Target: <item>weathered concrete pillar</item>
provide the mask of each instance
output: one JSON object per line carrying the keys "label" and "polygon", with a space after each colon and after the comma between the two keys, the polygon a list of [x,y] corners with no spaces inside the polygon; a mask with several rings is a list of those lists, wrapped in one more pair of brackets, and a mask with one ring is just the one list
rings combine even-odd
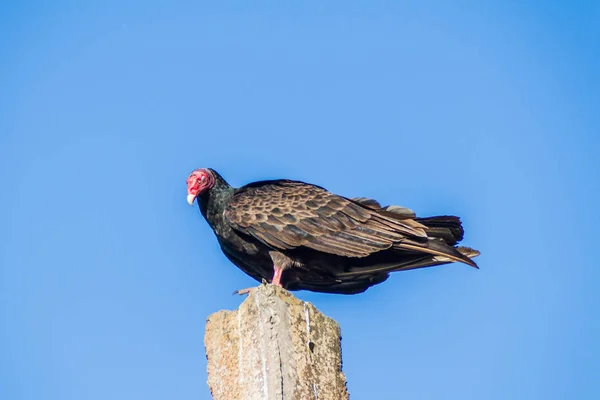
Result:
{"label": "weathered concrete pillar", "polygon": [[322,314],[311,304],[295,298],[290,292],[269,284],[263,284],[252,291],[236,311],[220,311],[209,316],[206,327],[205,344],[208,362],[208,383],[214,400],[312,400],[347,400],[348,396],[345,377],[341,369],[341,337],[339,325],[332,319]]}

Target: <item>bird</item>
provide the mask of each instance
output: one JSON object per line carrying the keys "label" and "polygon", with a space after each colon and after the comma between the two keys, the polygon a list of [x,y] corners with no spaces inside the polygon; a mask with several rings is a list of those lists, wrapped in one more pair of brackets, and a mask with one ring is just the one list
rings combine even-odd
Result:
{"label": "bird", "polygon": [[[192,206],[196,200],[202,215],[213,230],[223,254],[236,266],[253,279],[279,286],[290,291],[302,290],[335,294],[358,294],[387,280],[391,273],[452,263],[462,263],[478,269],[473,258],[481,254],[476,249],[456,245],[463,239],[464,231],[459,217],[447,215],[419,218],[411,209],[395,205],[383,206],[376,200],[364,197],[349,198],[331,192],[320,186],[296,180],[283,179],[256,181],[238,188],[233,187],[213,168],[199,168],[192,171],[187,179],[187,202]],[[240,294],[249,293],[249,288],[235,291]]]}

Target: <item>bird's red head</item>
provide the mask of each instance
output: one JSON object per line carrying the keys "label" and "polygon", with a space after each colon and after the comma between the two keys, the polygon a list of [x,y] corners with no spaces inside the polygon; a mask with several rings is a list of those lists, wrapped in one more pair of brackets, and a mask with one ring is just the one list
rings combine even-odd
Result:
{"label": "bird's red head", "polygon": [[196,169],[191,173],[187,179],[187,188],[188,192],[187,196],[187,200],[190,205],[192,205],[196,197],[202,194],[213,187],[215,183],[215,179],[213,174],[209,170],[205,169]]}

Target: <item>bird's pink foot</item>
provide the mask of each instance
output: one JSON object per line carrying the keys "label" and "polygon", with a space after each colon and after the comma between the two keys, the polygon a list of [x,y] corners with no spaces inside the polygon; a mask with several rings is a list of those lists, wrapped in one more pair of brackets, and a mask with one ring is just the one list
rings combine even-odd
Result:
{"label": "bird's pink foot", "polygon": [[272,284],[281,287],[283,287],[281,283],[282,269],[275,267],[274,270],[274,275],[272,280]]}
{"label": "bird's pink foot", "polygon": [[257,288],[255,287],[250,287],[248,288],[236,290],[233,293],[233,295],[247,295],[253,290]]}
{"label": "bird's pink foot", "polygon": [[[282,283],[281,282],[281,278],[283,270],[279,268],[275,267],[274,269],[274,273],[273,278],[271,284],[281,287],[283,287]],[[249,294],[252,290],[256,289],[256,287],[249,287],[251,288],[240,289],[233,292],[233,295],[245,295]],[[262,284],[266,284],[268,283],[263,277]]]}
{"label": "bird's pink foot", "polygon": [[[233,292],[233,295],[245,295],[249,294],[252,290],[257,289],[257,287],[248,287],[250,288],[240,289]],[[262,284],[264,285],[268,284],[267,280],[263,278],[262,279]]]}

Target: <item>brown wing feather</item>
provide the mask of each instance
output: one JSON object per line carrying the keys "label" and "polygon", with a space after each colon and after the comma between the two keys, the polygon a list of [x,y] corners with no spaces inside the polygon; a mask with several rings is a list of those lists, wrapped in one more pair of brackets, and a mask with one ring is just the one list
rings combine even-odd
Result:
{"label": "brown wing feather", "polygon": [[373,253],[387,249],[407,238],[417,241],[426,241],[425,226],[411,219],[388,216],[375,208],[374,202],[362,205],[360,201],[354,201],[334,194],[319,187],[296,181],[272,181],[264,184],[241,188],[229,202],[224,213],[226,219],[233,228],[252,236],[272,247],[284,250],[302,246],[336,255],[354,257],[365,257]]}

